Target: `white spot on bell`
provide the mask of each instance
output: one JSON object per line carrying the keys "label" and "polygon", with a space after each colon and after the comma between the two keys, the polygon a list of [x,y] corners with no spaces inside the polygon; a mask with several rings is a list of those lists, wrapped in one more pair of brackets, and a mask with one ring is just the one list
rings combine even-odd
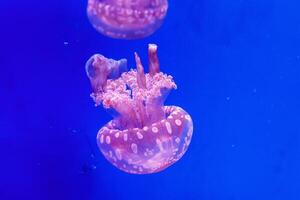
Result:
{"label": "white spot on bell", "polygon": [[191,119],[192,118],[188,115],[185,115],[185,119],[190,121]]}
{"label": "white spot on bell", "polygon": [[168,133],[171,134],[172,134],[172,128],[169,122],[167,122],[169,121],[165,122],[165,125]]}
{"label": "white spot on bell", "polygon": [[105,135],[101,134],[100,139],[100,140],[101,145],[104,141],[104,136]]}
{"label": "white spot on bell", "polygon": [[116,138],[118,138],[120,134],[119,132],[116,132],[115,135]]}
{"label": "white spot on bell", "polygon": [[178,136],[175,140],[175,142],[179,144],[180,142],[180,138]]}
{"label": "white spot on bell", "polygon": [[137,134],[138,139],[143,139],[143,135],[139,132],[135,133]]}
{"label": "white spot on bell", "polygon": [[188,135],[189,137],[192,136],[193,130],[194,129],[190,128],[187,133],[187,137]]}
{"label": "white spot on bell", "polygon": [[131,150],[134,151],[132,152],[136,154],[137,152],[137,144],[133,143],[131,145]]}
{"label": "white spot on bell", "polygon": [[106,143],[109,144],[110,144],[111,140],[110,136],[106,136]]}
{"label": "white spot on bell", "polygon": [[127,141],[128,140],[128,136],[127,133],[124,133],[123,137],[124,141]]}
{"label": "white spot on bell", "polygon": [[182,124],[181,120],[180,119],[176,119],[175,122],[176,125],[179,126]]}
{"label": "white spot on bell", "polygon": [[152,126],[152,132],[157,133],[158,132],[158,128],[154,126],[153,128]]}
{"label": "white spot on bell", "polygon": [[116,149],[115,152],[116,156],[118,160],[122,160],[122,157],[120,149]]}
{"label": "white spot on bell", "polygon": [[144,129],[142,130],[147,131],[148,129],[148,127],[146,126],[142,128]]}
{"label": "white spot on bell", "polygon": [[163,151],[164,150],[162,144],[161,140],[157,138],[156,141],[157,146],[159,147],[160,151]]}

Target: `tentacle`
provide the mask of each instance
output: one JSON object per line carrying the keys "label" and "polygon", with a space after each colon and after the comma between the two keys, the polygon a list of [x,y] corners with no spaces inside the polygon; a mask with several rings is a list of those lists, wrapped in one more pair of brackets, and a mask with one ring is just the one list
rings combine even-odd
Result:
{"label": "tentacle", "polygon": [[137,70],[137,81],[139,88],[146,89],[146,78],[144,73],[144,69],[141,63],[140,57],[139,57],[137,53],[135,53],[135,58]]}
{"label": "tentacle", "polygon": [[90,80],[92,88],[94,92],[94,93],[103,92],[105,88],[107,81],[107,79],[115,79],[119,77],[123,72],[127,71],[127,61],[126,59],[122,59],[118,61],[116,61],[112,59],[108,59],[104,57],[105,56],[99,54],[95,54],[87,61],[86,66],[86,71],[87,75]]}
{"label": "tentacle", "polygon": [[155,74],[160,72],[160,67],[159,60],[157,54],[157,45],[153,44],[149,44],[148,49],[149,65],[149,72],[151,76],[154,76]]}

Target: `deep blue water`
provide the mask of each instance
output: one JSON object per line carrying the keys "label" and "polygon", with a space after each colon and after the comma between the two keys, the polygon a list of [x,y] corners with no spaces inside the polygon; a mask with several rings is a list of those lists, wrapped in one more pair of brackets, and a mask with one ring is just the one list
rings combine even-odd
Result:
{"label": "deep blue water", "polygon": [[[26,199],[53,200],[133,200],[137,199],[150,200],[163,199],[186,200],[300,200],[300,26],[299,1],[261,0],[197,0],[171,1],[168,14],[162,27],[152,36],[142,40],[128,41],[109,39],[97,33],[90,24],[86,15],[86,1],[62,0],[40,1],[0,1],[0,8],[0,149],[1,160],[0,171],[0,200]],[[151,175],[131,175],[120,171],[108,163],[98,150],[95,139],[98,129],[112,118],[100,107],[96,109],[89,95],[91,88],[84,69],[85,61],[94,53],[100,53],[113,58],[128,58],[130,66],[134,65],[133,52],[137,51],[146,63],[148,42],[158,44],[162,71],[174,76],[178,89],[170,94],[167,103],[183,107],[192,115],[194,123],[194,135],[189,150],[181,160],[163,172]]]}

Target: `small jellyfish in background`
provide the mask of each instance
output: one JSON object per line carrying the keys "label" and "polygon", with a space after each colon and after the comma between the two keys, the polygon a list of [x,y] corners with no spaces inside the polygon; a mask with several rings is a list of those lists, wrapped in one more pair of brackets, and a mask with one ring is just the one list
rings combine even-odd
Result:
{"label": "small jellyfish in background", "polygon": [[135,39],[147,37],[160,27],[167,12],[168,6],[167,0],[89,0],[88,2],[87,11],[88,17],[90,21],[96,30],[105,35],[113,38],[126,39]]}
{"label": "small jellyfish in background", "polygon": [[149,73],[145,73],[140,59],[137,53],[135,53],[136,69],[127,70],[127,62],[125,58],[118,61],[106,58],[99,54],[92,56],[87,62],[86,67],[86,71],[91,83],[93,90],[91,96],[95,102],[96,106],[101,104],[113,115],[114,119],[109,122],[99,130],[97,136],[97,142],[100,149],[107,160],[119,169],[132,174],[146,174],[158,172],[168,167],[180,159],[186,151],[191,141],[193,130],[193,125],[192,120],[189,114],[181,108],[176,106],[164,106],[163,104],[168,94],[172,89],[176,89],[176,85],[173,80],[172,76],[160,72],[159,61],[157,55],[157,46],[150,43],[148,52],[149,60]]}

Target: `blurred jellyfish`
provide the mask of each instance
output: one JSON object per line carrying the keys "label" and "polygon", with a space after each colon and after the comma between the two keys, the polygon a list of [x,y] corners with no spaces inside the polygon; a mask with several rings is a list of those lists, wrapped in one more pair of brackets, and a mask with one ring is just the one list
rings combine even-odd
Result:
{"label": "blurred jellyfish", "polygon": [[113,38],[124,39],[135,39],[142,38],[146,37],[150,35],[160,27],[167,12],[168,6],[167,0],[89,0],[88,2],[87,13],[90,21],[96,30],[105,35]]}

